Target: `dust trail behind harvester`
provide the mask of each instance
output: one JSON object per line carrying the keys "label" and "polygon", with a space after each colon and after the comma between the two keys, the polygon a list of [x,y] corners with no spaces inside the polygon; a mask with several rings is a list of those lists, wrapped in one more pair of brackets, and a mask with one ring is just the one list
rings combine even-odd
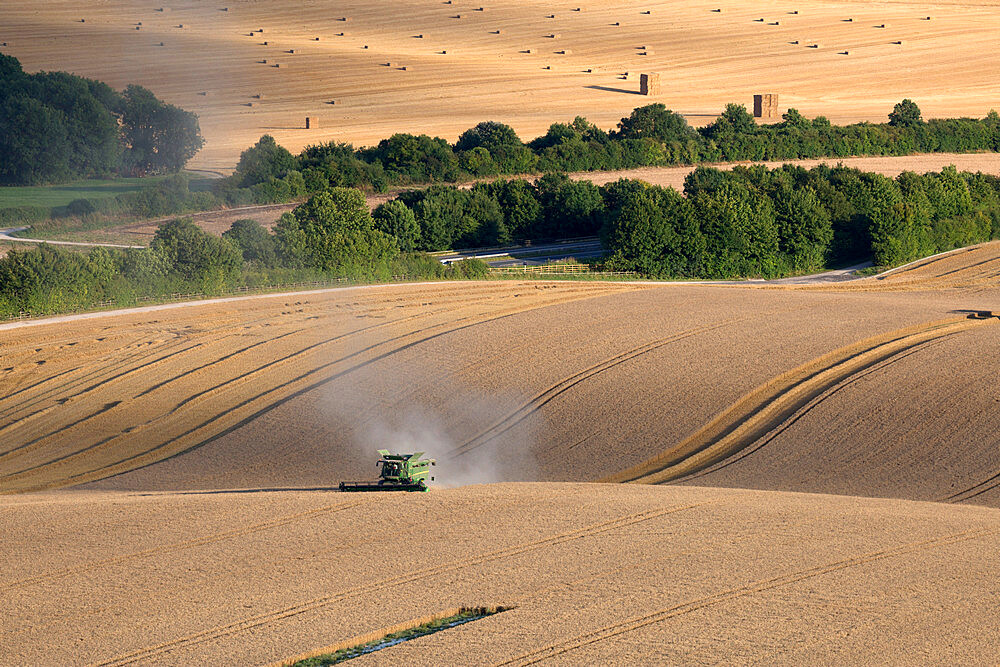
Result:
{"label": "dust trail behind harvester", "polygon": [[[414,369],[409,368],[392,379],[362,374],[353,382],[350,391],[326,396],[324,406],[339,435],[336,447],[349,450],[349,459],[368,461],[367,474],[374,479],[378,472],[375,464],[378,459],[377,449],[386,449],[393,453],[424,452],[424,457],[436,459],[431,488],[437,488],[508,481],[533,481],[538,478],[537,465],[533,454],[534,430],[527,424],[505,438],[498,438],[458,457],[459,448],[471,438],[502,418],[524,401],[512,396],[487,395],[438,376],[429,382],[413,380]],[[406,387],[420,387],[420,392],[406,391]],[[415,373],[423,376],[424,369]]]}

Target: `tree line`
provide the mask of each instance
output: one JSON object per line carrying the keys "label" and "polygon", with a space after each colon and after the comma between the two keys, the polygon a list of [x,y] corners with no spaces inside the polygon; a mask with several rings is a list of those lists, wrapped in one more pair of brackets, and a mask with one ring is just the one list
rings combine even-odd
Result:
{"label": "tree line", "polygon": [[453,145],[438,137],[398,133],[371,147],[356,149],[349,144],[333,142],[308,147],[296,156],[267,136],[243,153],[232,177],[218,184],[217,194],[236,203],[264,203],[332,187],[357,187],[381,192],[391,185],[446,183],[496,175],[604,170],[742,160],[775,160],[862,155],[904,155],[920,152],[1000,151],[1000,116],[993,110],[983,119],[960,118],[923,120],[918,105],[908,99],[896,104],[885,124],[860,123],[838,127],[822,116],[810,119],[790,108],[779,123],[760,126],[743,106],[729,103],[716,121],[695,130],[683,116],[658,103],[637,108],[613,130],[604,131],[580,116],[570,123],[554,123],[544,135],[525,143],[508,124],[486,121],[462,133]]}
{"label": "tree line", "polygon": [[771,277],[820,270],[852,260],[872,259],[877,266],[894,266],[938,252],[1000,237],[1000,177],[959,172],[952,166],[937,173],[918,174],[906,171],[895,179],[850,168],[821,166],[810,169],[787,165],[770,171],[762,166],[738,167],[728,171],[699,167],[685,181],[684,194],[636,181],[620,181],[605,187],[606,213],[602,233],[609,255],[606,265],[617,270],[633,270],[655,277],[696,277],[700,278]]}
{"label": "tree line", "polygon": [[850,260],[873,259],[878,266],[896,265],[927,255],[1000,236],[1000,177],[959,172],[954,167],[922,175],[906,171],[895,179],[851,168],[822,165],[811,169],[788,165],[773,169],[759,165],[726,171],[701,166],[686,177],[683,193],[628,178],[600,187],[586,181],[572,181],[564,174],[548,174],[534,182],[518,179],[479,183],[468,189],[440,185],[404,192],[373,211],[376,228],[394,237],[403,250],[432,251],[466,247],[500,245],[514,241],[562,239],[600,234],[609,255],[605,267],[618,271],[634,271],[653,277],[730,278],[758,276],[773,277],[816,270]]}
{"label": "tree line", "polygon": [[57,183],[86,178],[104,178],[114,176],[142,176],[179,171],[203,145],[198,120],[194,114],[160,101],[147,89],[132,84],[120,93],[101,82],[62,72],[25,73],[16,58],[0,54],[0,185],[31,185]]}
{"label": "tree line", "polygon": [[239,220],[219,238],[208,234],[185,218],[161,224],[149,248],[122,250],[96,247],[86,254],[45,245],[29,250],[13,250],[0,261],[0,315],[61,312],[109,301],[122,306],[176,292],[220,293],[235,288],[338,278],[372,282],[403,278],[483,278],[489,274],[486,264],[475,259],[446,266],[424,251],[521,239],[563,238],[599,233],[607,253],[598,268],[635,272],[654,278],[770,278],[819,270],[842,262],[872,258],[880,266],[895,265],[940,251],[1000,237],[1000,178],[945,169],[937,173],[903,173],[895,179],[850,168],[821,166],[810,169],[788,165],[772,170],[759,165],[725,171],[701,166],[687,177],[683,192],[625,178],[601,187],[554,173],[535,182],[519,179],[482,183],[468,189],[441,185],[402,193],[370,213],[364,195],[356,188],[328,188],[282,216],[271,232],[252,220]]}
{"label": "tree line", "polygon": [[730,103],[715,122],[695,130],[682,117],[658,103],[637,108],[612,131],[604,131],[580,116],[570,123],[554,123],[545,135],[524,143],[510,126],[488,120],[462,133],[454,144],[431,136],[398,133],[371,147],[357,148],[345,143],[332,142],[309,146],[296,156],[267,135],[243,152],[232,176],[214,182],[210,190],[191,192],[181,175],[155,187],[106,199],[81,199],[55,209],[32,207],[0,210],[0,223],[29,222],[68,217],[98,221],[128,217],[155,217],[226,207],[279,203],[300,200],[331,187],[353,187],[381,193],[393,187],[457,182],[514,174],[622,169],[735,160],[772,160],[863,155],[902,155],[918,152],[1000,151],[1000,115],[993,111],[983,119],[924,119],[914,102],[904,99],[893,108],[886,123],[837,126],[820,116],[809,120],[790,108],[779,124],[758,125],[744,107]]}
{"label": "tree line", "polygon": [[14,248],[0,260],[0,318],[25,313],[39,315],[85,309],[106,303],[123,307],[177,293],[220,294],[241,287],[251,288],[344,278],[353,281],[377,282],[392,279],[433,279],[484,278],[488,267],[477,259],[446,266],[427,254],[401,252],[395,237],[378,230],[360,190],[335,187],[316,195],[280,220],[273,233],[250,219],[238,220],[220,238],[207,233],[186,217],[160,224],[149,247],[140,249],[96,247],[85,253],[44,244],[25,250]]}

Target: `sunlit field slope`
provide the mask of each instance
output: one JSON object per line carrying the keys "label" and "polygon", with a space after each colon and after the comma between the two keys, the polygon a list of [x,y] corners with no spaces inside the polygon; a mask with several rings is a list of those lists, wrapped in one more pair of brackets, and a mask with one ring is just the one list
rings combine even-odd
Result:
{"label": "sunlit field slope", "polygon": [[796,664],[814,661],[835,664],[883,663],[990,664],[1000,641],[994,556],[1000,547],[1000,513],[991,508],[817,495],[699,488],[560,483],[479,485],[422,494],[346,494],[318,491],[189,494],[51,493],[2,497],[5,614],[0,615],[5,660],[14,664],[173,665],[208,664],[266,664],[459,606],[504,605],[515,609],[357,659],[357,664],[673,664],[697,662]]}
{"label": "sunlit field slope", "polygon": [[[267,664],[467,606],[505,606],[509,611],[362,657],[358,664],[528,664],[732,662],[866,662],[990,663],[999,644],[994,555],[1000,545],[1000,464],[994,435],[1000,428],[993,363],[1000,353],[1000,291],[990,273],[1000,262],[1000,244],[993,243],[916,263],[897,272],[830,288],[508,282],[381,286],[224,301],[1,328],[0,475],[4,613],[0,616],[5,658],[15,664]],[[337,481],[372,479],[376,448],[427,452],[439,462],[428,494],[341,494]]]}
{"label": "sunlit field slope", "polygon": [[[424,132],[454,140],[461,131],[485,119],[510,123],[527,139],[543,132],[550,123],[582,115],[609,128],[636,106],[657,100],[687,115],[692,123],[706,122],[728,102],[751,103],[753,93],[778,92],[782,109],[792,105],[808,115],[825,115],[835,122],[883,120],[894,103],[906,97],[916,100],[928,117],[985,115],[996,102],[995,76],[1000,58],[994,46],[1000,10],[996,0],[946,3],[785,2],[613,2],[590,0],[556,3],[533,0],[422,0],[302,2],[231,0],[215,3],[181,0],[163,6],[126,0],[90,2],[8,0],[0,6],[0,50],[20,59],[27,70],[67,70],[121,87],[133,82],[147,86],[163,99],[199,113],[208,145],[190,166],[231,170],[240,151],[267,132],[292,149],[331,139],[369,145],[396,132]],[[659,72],[664,80],[661,96],[638,96],[638,73]],[[313,130],[304,130],[306,116],[313,118]]]}

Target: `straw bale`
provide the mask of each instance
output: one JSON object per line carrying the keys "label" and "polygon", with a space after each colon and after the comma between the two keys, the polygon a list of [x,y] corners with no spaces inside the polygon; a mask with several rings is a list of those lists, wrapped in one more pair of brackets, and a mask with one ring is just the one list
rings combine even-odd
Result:
{"label": "straw bale", "polygon": [[660,75],[657,73],[644,73],[640,75],[640,95],[659,95],[661,92],[661,88]]}
{"label": "straw bale", "polygon": [[757,118],[773,118],[778,116],[778,95],[773,93],[768,94],[755,94],[753,98],[753,115]]}

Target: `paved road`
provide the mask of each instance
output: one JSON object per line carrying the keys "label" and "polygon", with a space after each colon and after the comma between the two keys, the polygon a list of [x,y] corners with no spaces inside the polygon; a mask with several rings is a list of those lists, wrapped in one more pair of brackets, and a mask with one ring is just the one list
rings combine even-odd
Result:
{"label": "paved road", "polygon": [[467,249],[435,254],[442,263],[450,263],[473,258],[485,260],[492,267],[538,265],[569,258],[582,259],[598,257],[605,253],[597,236],[565,241],[540,244],[510,246],[495,248]]}

